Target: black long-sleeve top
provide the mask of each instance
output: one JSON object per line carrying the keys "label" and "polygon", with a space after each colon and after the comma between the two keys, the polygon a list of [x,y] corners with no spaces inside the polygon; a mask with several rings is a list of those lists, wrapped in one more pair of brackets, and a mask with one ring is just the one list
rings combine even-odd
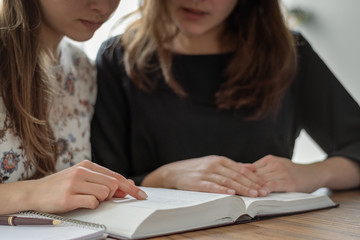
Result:
{"label": "black long-sleeve top", "polygon": [[174,161],[211,155],[225,156],[238,162],[251,163],[266,155],[271,154],[291,159],[295,141],[303,128],[329,156],[342,156],[360,162],[360,107],[343,87],[303,37],[299,34],[297,43],[298,61],[296,77],[286,92],[278,113],[262,120],[254,121],[243,120],[246,114],[243,110],[218,110],[214,102],[214,95],[218,90],[221,82],[225,81],[222,73],[232,54],[192,55],[175,54],[173,60],[173,68],[176,81],[180,83],[188,94],[187,98],[178,97],[165,83],[163,77],[159,78],[157,88],[148,94],[134,85],[125,72],[123,61],[123,50],[120,45],[116,46],[115,37],[103,43],[97,57],[98,77],[98,95],[92,127],[92,144],[95,161],[134,180],[138,185],[148,173],[163,165]]}

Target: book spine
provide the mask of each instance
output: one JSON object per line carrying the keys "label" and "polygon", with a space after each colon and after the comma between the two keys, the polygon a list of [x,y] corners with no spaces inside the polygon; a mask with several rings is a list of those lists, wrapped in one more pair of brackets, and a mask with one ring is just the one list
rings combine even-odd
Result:
{"label": "book spine", "polygon": [[41,217],[44,218],[51,218],[49,219],[59,220],[63,223],[69,225],[86,228],[91,229],[96,229],[94,230],[100,229],[104,229],[102,230],[106,231],[106,226],[102,224],[93,223],[79,220],[77,220],[56,215],[42,212],[37,211],[33,211],[29,210],[31,211],[22,211],[18,213],[22,215]]}

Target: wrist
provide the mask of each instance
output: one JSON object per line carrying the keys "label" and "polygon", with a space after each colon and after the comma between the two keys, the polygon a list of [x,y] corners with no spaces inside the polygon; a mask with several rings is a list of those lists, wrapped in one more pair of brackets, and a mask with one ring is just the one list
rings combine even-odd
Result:
{"label": "wrist", "polygon": [[355,162],[343,157],[332,157],[324,161],[324,169],[326,169],[327,175],[325,186],[331,189],[336,190],[350,189],[351,188],[359,187],[360,181],[360,165]]}
{"label": "wrist", "polygon": [[319,174],[320,176],[319,184],[320,186],[318,188],[322,187],[331,188],[331,185],[332,179],[334,176],[334,172],[333,172],[335,169],[327,164],[330,162],[326,162],[329,160],[325,160],[319,163],[318,164],[319,168],[317,168],[317,172],[321,174]]}
{"label": "wrist", "polygon": [[7,205],[6,209],[0,210],[0,214],[6,214],[15,213],[21,211],[32,210],[36,210],[32,196],[33,196],[31,192],[33,187],[31,183],[32,180],[26,180],[24,181],[19,181],[10,183],[2,184],[0,191],[1,196],[0,201],[1,205]]}
{"label": "wrist", "polygon": [[306,164],[299,164],[298,167],[298,173],[293,174],[298,176],[298,181],[296,191],[305,192],[312,192],[322,187],[326,187],[327,184],[329,180],[329,170],[323,167],[323,162],[316,162],[318,163]]}
{"label": "wrist", "polygon": [[156,187],[169,188],[167,185],[168,175],[166,169],[165,170],[163,166],[159,168],[150,173],[146,176],[145,177],[142,182],[142,186],[149,187]]}
{"label": "wrist", "polygon": [[23,208],[23,210],[37,210],[39,209],[38,204],[39,206],[39,200],[40,196],[36,193],[37,181],[38,180],[25,180],[27,181],[23,181],[22,190],[19,196],[19,200]]}

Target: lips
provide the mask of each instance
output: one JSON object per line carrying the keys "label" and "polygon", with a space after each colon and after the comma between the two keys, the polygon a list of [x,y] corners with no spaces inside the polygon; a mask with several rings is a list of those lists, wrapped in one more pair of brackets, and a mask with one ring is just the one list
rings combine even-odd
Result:
{"label": "lips", "polygon": [[196,14],[206,14],[206,12],[201,10],[190,8],[184,8],[185,11],[190,12]]}
{"label": "lips", "polygon": [[207,14],[208,16],[208,12],[203,11],[198,9],[184,7],[182,8],[183,12],[188,19],[193,20],[199,20],[206,16]]}
{"label": "lips", "polygon": [[207,14],[206,12],[201,10],[192,8],[188,8],[184,7],[183,9],[185,9],[183,10],[190,13],[202,15]]}
{"label": "lips", "polygon": [[80,20],[81,23],[90,30],[92,31],[96,31],[102,24],[102,22],[97,22],[85,20]]}

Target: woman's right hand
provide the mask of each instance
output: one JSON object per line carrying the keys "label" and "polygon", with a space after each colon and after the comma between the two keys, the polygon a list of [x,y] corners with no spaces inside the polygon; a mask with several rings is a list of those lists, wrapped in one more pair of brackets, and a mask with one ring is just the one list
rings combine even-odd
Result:
{"label": "woman's right hand", "polygon": [[225,157],[219,156],[206,156],[204,157],[191,159],[174,162],[160,167],[146,176],[142,183],[143,186],[154,187],[176,188],[177,189],[197,191],[217,193],[242,195],[251,197],[266,196],[270,191],[264,186],[265,182],[260,177],[255,174],[256,167],[252,164],[247,164],[239,163]]}
{"label": "woman's right hand", "polygon": [[32,180],[32,188],[27,201],[30,201],[34,207],[30,209],[51,213],[59,213],[68,211],[79,208],[87,208],[94,209],[103,201],[115,197],[123,197],[128,194],[138,199],[147,199],[147,194],[134,185],[132,181],[126,179],[121,175],[90,161],[85,160],[78,164],[59,172],[37,180]]}

